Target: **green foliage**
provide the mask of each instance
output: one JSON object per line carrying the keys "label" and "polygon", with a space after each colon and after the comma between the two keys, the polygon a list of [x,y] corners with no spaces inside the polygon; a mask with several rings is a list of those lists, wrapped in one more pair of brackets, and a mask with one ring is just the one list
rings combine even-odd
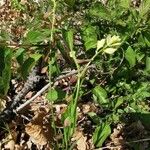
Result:
{"label": "green foliage", "polygon": [[9,85],[11,78],[11,65],[12,53],[11,49],[4,47],[0,47],[0,95],[6,95],[9,89]]}
{"label": "green foliage", "polygon": [[[96,86],[93,90],[94,97],[97,99],[97,101],[100,105],[107,104],[109,102],[107,98],[107,93],[102,87],[98,86]],[[95,97],[95,96],[96,96],[97,97]]]}
{"label": "green foliage", "polygon": [[58,100],[62,101],[65,97],[65,93],[60,89],[50,89],[47,94],[46,97],[49,101],[50,102],[55,102],[57,100],[58,102]]}
{"label": "green foliage", "polygon": [[126,49],[125,57],[127,61],[128,61],[131,68],[135,66],[136,64],[136,54],[133,49],[129,46],[127,50]]}
{"label": "green foliage", "polygon": [[109,124],[105,123],[102,123],[99,127],[98,125],[94,132],[93,137],[93,141],[96,146],[97,147],[101,147],[104,142],[111,133],[111,129]]}
{"label": "green foliage", "polygon": [[43,40],[48,40],[50,36],[51,32],[51,30],[49,29],[43,29],[41,30],[33,30],[32,32],[32,30],[28,32],[26,38],[24,42],[30,44],[28,43],[35,44],[40,43],[45,41]]}
{"label": "green foliage", "polygon": [[[140,120],[145,126],[150,125],[148,121],[150,108],[149,109],[150,87],[149,77],[150,69],[150,23],[149,19],[150,13],[150,0],[144,0],[141,2],[139,7],[134,7],[130,0],[110,0],[105,4],[99,1],[81,0],[78,1],[72,0],[57,1],[53,0],[45,0],[36,5],[37,10],[27,16],[30,18],[26,23],[27,32],[19,41],[23,46],[19,46],[19,48],[14,50],[15,55],[14,56],[20,66],[16,69],[20,70],[22,78],[26,80],[32,67],[39,63],[39,60],[44,59],[44,67],[49,67],[49,80],[50,84],[55,82],[56,75],[60,75],[62,70],[67,68],[60,67],[61,65],[57,63],[57,57],[61,55],[65,62],[65,66],[69,67],[77,70],[77,81],[76,86],[72,85],[72,91],[67,95],[59,89],[53,87],[48,92],[46,98],[53,103],[58,103],[64,101],[66,96],[71,96],[71,100],[63,102],[67,104],[67,108],[62,118],[63,129],[57,129],[55,134],[60,130],[63,132],[63,137],[62,141],[63,145],[61,148],[68,149],[71,145],[71,138],[77,126],[77,118],[78,114],[77,109],[78,103],[87,93],[93,95],[86,100],[98,104],[98,107],[102,108],[101,114],[97,114],[94,112],[89,112],[88,115],[91,119],[95,129],[93,133],[93,141],[96,147],[101,147],[105,142],[111,133],[111,127],[122,121],[122,117],[126,114],[134,116],[136,121]],[[0,58],[0,95],[6,95],[8,91],[11,78],[11,69],[12,49],[5,47],[4,49],[1,45]],[[1,30],[0,39],[5,45],[10,40],[11,34]],[[15,5],[18,10],[23,10],[19,1],[13,0]],[[79,64],[78,59],[89,60],[86,64]],[[94,65],[94,71],[87,71],[90,65]],[[90,88],[86,85],[88,79],[93,88]],[[36,4],[32,3],[33,7]],[[47,17],[42,17],[47,15]]]}
{"label": "green foliage", "polygon": [[97,38],[96,27],[95,27],[88,25],[88,26],[83,28],[83,37],[84,43],[86,50],[89,50],[93,48],[96,48]]}
{"label": "green foliage", "polygon": [[21,69],[21,73],[23,78],[26,79],[29,74],[29,72],[30,72],[32,68],[35,64],[41,57],[42,55],[37,53],[35,54],[30,55],[30,57],[26,59],[22,65]]}

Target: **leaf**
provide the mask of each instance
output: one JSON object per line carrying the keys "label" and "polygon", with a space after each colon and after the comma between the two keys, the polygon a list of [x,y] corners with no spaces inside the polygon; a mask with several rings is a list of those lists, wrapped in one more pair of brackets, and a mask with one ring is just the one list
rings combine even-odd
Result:
{"label": "leaf", "polygon": [[106,123],[102,123],[99,127],[98,125],[97,128],[95,130],[92,139],[93,137],[93,143],[94,143],[96,147],[101,147],[102,145],[110,134],[111,134],[111,130],[110,125]]}
{"label": "leaf", "polygon": [[102,3],[98,2],[96,3],[90,8],[89,13],[91,16],[92,18],[93,16],[99,18],[97,19],[102,19],[109,20],[111,17],[111,15],[109,11]]}
{"label": "leaf", "polygon": [[115,35],[111,37],[111,35],[108,35],[106,39],[107,45],[107,46],[111,47],[118,46],[122,43],[119,41],[121,41],[120,37]]}
{"label": "leaf", "polygon": [[41,30],[32,30],[28,32],[26,38],[24,42],[27,43],[35,44],[41,42],[42,42],[50,37],[51,32],[50,28],[48,31],[48,29],[45,29]]}
{"label": "leaf", "polygon": [[71,51],[73,51],[73,30],[69,30],[66,34],[68,34],[66,36],[66,40],[68,44]]}
{"label": "leaf", "polygon": [[87,140],[86,142],[87,138],[87,137],[84,136],[83,132],[79,131],[75,131],[75,133],[73,135],[72,141],[76,142],[77,148],[79,150],[87,150]]}
{"label": "leaf", "polygon": [[147,56],[146,59],[146,71],[149,72],[150,72],[150,57]]}
{"label": "leaf", "polygon": [[97,44],[97,39],[96,28],[92,26],[89,25],[89,26],[84,29],[83,33],[83,37],[84,43],[86,50],[89,50],[93,48],[96,48]]}
{"label": "leaf", "polygon": [[128,9],[130,6],[131,0],[120,0],[120,6],[122,6],[124,8]]}
{"label": "leaf", "polygon": [[64,0],[66,4],[70,7],[73,7],[75,3],[75,0]]}
{"label": "leaf", "polygon": [[48,91],[46,98],[51,102],[53,102],[57,100],[58,98],[58,92],[54,89],[52,89]]}
{"label": "leaf", "polygon": [[144,35],[145,42],[148,47],[150,47],[150,32],[146,32]]}
{"label": "leaf", "polygon": [[21,70],[22,76],[25,80],[26,79],[31,69],[35,64],[41,57],[42,55],[37,53],[36,54],[32,54],[27,60],[26,59],[22,66]]}
{"label": "leaf", "polygon": [[54,133],[53,129],[50,124],[51,123],[43,123],[46,122],[44,119],[46,115],[45,111],[41,112],[35,115],[31,122],[26,125],[25,130],[27,134],[31,137],[33,143],[37,145],[44,145],[48,144],[51,148],[52,145]]}
{"label": "leaf", "polygon": [[18,65],[23,65],[24,57],[24,55],[25,49],[21,48],[19,48],[16,53],[15,56],[17,60],[17,62],[20,64]]}
{"label": "leaf", "polygon": [[136,54],[134,50],[133,51],[132,47],[129,46],[126,52],[125,53],[125,57],[127,61],[128,61],[131,68],[135,66],[136,62]]}
{"label": "leaf", "polygon": [[12,54],[12,50],[8,48],[2,47],[0,47],[0,94],[5,95],[6,95],[9,89],[9,87],[11,76],[11,64]]}
{"label": "leaf", "polygon": [[149,0],[145,0],[141,2],[139,9],[139,14],[141,18],[145,17],[146,19],[146,14],[147,16],[150,12],[150,1]]}
{"label": "leaf", "polygon": [[69,54],[71,55],[69,56],[73,58],[76,59],[75,52],[76,51],[71,51]]}
{"label": "leaf", "polygon": [[104,45],[105,43],[105,39],[103,39],[98,41],[97,42],[97,50],[101,49]]}
{"label": "leaf", "polygon": [[108,103],[107,95],[107,91],[106,93],[105,89],[101,88],[103,87],[97,86],[93,89],[92,93],[93,91],[93,94],[97,97],[99,104],[104,104]]}
{"label": "leaf", "polygon": [[114,110],[118,108],[123,102],[123,98],[121,97],[119,97],[116,101],[114,108]]}
{"label": "leaf", "polygon": [[118,49],[116,48],[107,48],[103,50],[105,51],[104,52],[108,54],[112,54]]}

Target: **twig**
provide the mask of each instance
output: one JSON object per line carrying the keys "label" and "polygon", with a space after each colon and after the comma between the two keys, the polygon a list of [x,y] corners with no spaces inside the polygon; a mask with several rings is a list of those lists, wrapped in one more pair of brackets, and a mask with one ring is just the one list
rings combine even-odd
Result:
{"label": "twig", "polygon": [[56,78],[55,81],[55,82],[60,80],[66,78],[75,74],[77,74],[77,70],[72,70],[72,71],[64,75],[62,75]]}
{"label": "twig", "polygon": [[134,143],[143,142],[150,141],[150,138],[145,138],[147,139],[141,139],[133,141],[127,142],[125,142],[125,144],[129,144]]}
{"label": "twig", "polygon": [[[50,83],[47,84],[39,91],[30,99],[16,109],[16,114],[18,112],[28,105],[35,99],[48,89],[50,87]],[[55,82],[70,76],[71,76],[77,73],[77,72],[78,71],[74,70],[69,73],[65,75],[62,75],[55,79]],[[54,82],[54,87],[55,85],[55,84]]]}
{"label": "twig", "polygon": [[45,91],[50,87],[50,83],[49,83],[45,86],[39,91],[30,99],[16,109],[16,112],[18,112],[24,108],[24,107],[28,105],[35,99]]}
{"label": "twig", "polygon": [[[52,84],[49,83],[47,84],[39,91],[30,99],[23,104],[19,106],[16,110],[16,114],[17,113],[21,110],[28,105],[35,99],[43,93],[49,88],[50,88],[50,85]],[[55,87],[55,83],[60,80],[68,77],[73,75],[77,73],[77,70],[73,70],[69,73],[64,75],[62,75],[55,79],[54,86],[52,87]],[[89,68],[93,67],[93,65],[92,65],[87,68]]]}
{"label": "twig", "polygon": [[120,146],[108,146],[96,149],[93,150],[105,150],[106,149],[113,150],[117,148],[117,149],[122,148],[121,144]]}

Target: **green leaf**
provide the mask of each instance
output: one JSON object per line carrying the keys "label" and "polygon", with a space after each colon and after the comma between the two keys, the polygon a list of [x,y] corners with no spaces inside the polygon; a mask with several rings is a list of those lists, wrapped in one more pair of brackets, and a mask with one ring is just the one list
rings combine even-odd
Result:
{"label": "green leaf", "polygon": [[105,39],[103,39],[98,41],[97,42],[97,50],[101,49],[104,45],[105,43]]}
{"label": "green leaf", "polygon": [[118,49],[116,48],[107,48],[103,50],[105,51],[104,52],[108,54],[112,54]]}
{"label": "green leaf", "polygon": [[12,50],[8,48],[0,47],[0,94],[2,95],[6,95],[9,89],[9,87],[11,76],[11,64],[12,54]]}
{"label": "green leaf", "polygon": [[97,44],[97,37],[96,28],[92,26],[89,25],[89,26],[84,29],[83,33],[83,37],[84,43],[86,50],[89,50],[93,48],[96,48]]}
{"label": "green leaf", "polygon": [[99,126],[97,126],[97,128],[95,130],[92,139],[93,137],[93,143],[94,143],[96,147],[101,147],[102,145],[111,133],[111,129],[109,124],[105,123],[103,123]]}
{"label": "green leaf", "polygon": [[31,69],[35,64],[41,57],[43,55],[36,53],[38,54],[33,54],[26,60],[25,61],[22,66],[21,69],[22,76],[25,80],[26,79]]}
{"label": "green leaf", "polygon": [[146,32],[144,35],[145,42],[148,47],[150,47],[150,32]]}
{"label": "green leaf", "polygon": [[102,3],[98,2],[96,3],[90,8],[89,12],[92,17],[93,17],[93,16],[98,18],[101,19],[109,20],[111,17],[111,15],[109,11]]}
{"label": "green leaf", "polygon": [[97,86],[93,89],[92,93],[93,91],[93,93],[97,98],[99,104],[107,104],[109,102],[107,98],[107,91],[106,93],[105,89],[101,88],[103,87]]}
{"label": "green leaf", "polygon": [[111,47],[115,47],[120,45],[121,44],[120,40],[121,41],[120,37],[115,35],[114,36],[108,35],[106,39],[107,45],[107,46]]}
{"label": "green leaf", "polygon": [[147,56],[146,59],[146,71],[149,72],[150,72],[150,57]]}
{"label": "green leaf", "polygon": [[114,110],[118,108],[123,102],[123,98],[121,97],[119,97],[116,101],[114,108]]}
{"label": "green leaf", "polygon": [[66,38],[66,40],[68,44],[71,51],[73,51],[73,30],[69,30],[67,33]]}
{"label": "green leaf", "polygon": [[120,6],[122,6],[122,7],[127,9],[128,8],[130,7],[131,0],[120,0]]}
{"label": "green leaf", "polygon": [[146,17],[146,14],[147,16],[150,12],[150,0],[145,0],[141,2],[139,9],[139,14],[142,19],[144,18],[142,17]]}
{"label": "green leaf", "polygon": [[66,4],[70,7],[73,7],[75,3],[75,0],[64,0]]}
{"label": "green leaf", "polygon": [[129,46],[126,52],[125,53],[125,57],[127,61],[128,61],[131,68],[135,66],[136,62],[136,54],[134,50],[133,51],[132,47]]}
{"label": "green leaf", "polygon": [[52,89],[48,91],[46,98],[51,102],[53,102],[57,100],[58,98],[58,92],[54,89]]}
{"label": "green leaf", "polygon": [[21,48],[19,48],[16,53],[15,56],[17,60],[17,62],[20,64],[18,65],[23,65],[24,59],[24,55],[25,49]]}
{"label": "green leaf", "polygon": [[27,43],[35,44],[41,42],[45,41],[43,40],[48,40],[50,36],[51,32],[51,30],[49,29],[44,29],[42,30],[32,30],[28,32],[26,38],[24,42]]}
{"label": "green leaf", "polygon": [[48,91],[46,98],[51,102],[53,101],[54,103],[57,99],[57,101],[60,100],[58,101],[63,101],[64,97],[65,99],[66,93],[60,89],[56,88],[57,89],[52,89]]}

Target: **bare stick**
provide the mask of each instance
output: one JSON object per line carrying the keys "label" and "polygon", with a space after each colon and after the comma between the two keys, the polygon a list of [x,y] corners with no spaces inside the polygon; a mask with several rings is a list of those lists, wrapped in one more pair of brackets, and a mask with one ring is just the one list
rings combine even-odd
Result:
{"label": "bare stick", "polygon": [[15,112],[18,112],[24,108],[24,107],[28,105],[35,99],[45,91],[50,87],[50,83],[49,83],[46,85],[39,91],[30,99],[23,104],[15,110],[17,111]]}
{"label": "bare stick", "polygon": [[[23,109],[24,107],[28,105],[35,99],[48,89],[50,87],[50,83],[49,83],[46,85],[39,91],[30,99],[16,109],[15,113],[16,111],[16,113]],[[56,78],[55,82],[70,76],[76,74],[77,72],[78,71],[74,70],[69,73],[65,75],[61,75],[60,77]],[[55,84],[54,85],[55,87]]]}
{"label": "bare stick", "polygon": [[[23,104],[18,107],[15,112],[17,113],[18,112],[24,108],[24,107],[28,105],[35,99],[44,92],[50,87],[50,83],[49,83],[46,85],[39,91],[30,99]],[[77,70],[73,70],[69,73],[64,75],[62,75],[55,79],[55,82],[68,77],[73,75],[76,74],[77,74]],[[89,68],[94,67],[92,65],[87,68]],[[53,88],[54,86],[55,88],[55,83],[54,84]]]}

